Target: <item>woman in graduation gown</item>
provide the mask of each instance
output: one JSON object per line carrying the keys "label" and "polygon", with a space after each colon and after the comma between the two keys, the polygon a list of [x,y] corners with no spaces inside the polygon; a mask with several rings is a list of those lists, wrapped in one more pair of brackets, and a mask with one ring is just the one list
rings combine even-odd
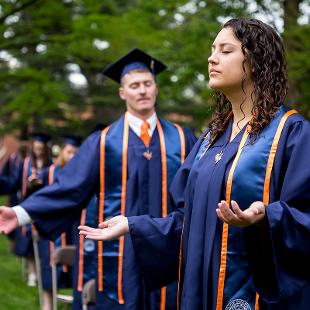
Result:
{"label": "woman in graduation gown", "polygon": [[81,226],[81,233],[94,240],[109,240],[129,232],[145,280],[152,289],[179,278],[179,307],[186,310],[257,309],[283,310],[308,309],[310,304],[310,269],[308,265],[310,257],[310,169],[309,161],[310,143],[310,127],[308,122],[294,110],[283,105],[287,89],[287,76],[282,41],[276,32],[269,26],[257,20],[240,18],[228,21],[215,39],[209,59],[209,86],[216,91],[216,111],[207,131],[198,141],[182,166],[177,173],[171,188],[171,196],[177,210],[164,219],[153,218],[149,216],[129,217],[118,216],[99,225],[99,229]]}
{"label": "woman in graduation gown", "polygon": [[[48,145],[48,141],[52,138],[48,135],[43,133],[34,133],[32,136],[30,155],[27,155],[20,166],[19,177],[19,182],[21,189],[21,200],[23,200],[42,187],[42,182],[39,177],[39,174],[43,168],[49,166],[51,163],[50,151]],[[20,227],[16,230],[15,255],[26,258],[28,271],[28,279],[27,284],[30,286],[36,286],[36,273],[33,253],[32,234],[32,225],[28,224]]]}

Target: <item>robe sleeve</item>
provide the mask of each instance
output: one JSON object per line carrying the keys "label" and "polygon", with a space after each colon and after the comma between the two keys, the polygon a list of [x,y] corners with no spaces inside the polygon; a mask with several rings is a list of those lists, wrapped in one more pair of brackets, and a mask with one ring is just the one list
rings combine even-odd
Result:
{"label": "robe sleeve", "polygon": [[183,195],[191,165],[195,157],[198,146],[195,145],[192,151],[188,156],[183,164],[178,171],[175,177],[170,191],[171,197],[171,201],[175,210],[164,218],[155,218],[148,215],[136,216],[128,217],[130,234],[144,280],[149,289],[152,290],[165,286],[178,279],[181,235],[183,226],[184,202],[184,197]]}
{"label": "robe sleeve", "polygon": [[165,218],[156,218],[146,215],[128,217],[130,234],[144,280],[149,290],[153,290],[165,286],[178,279],[178,265],[180,242],[183,220],[183,213],[181,209],[171,213]]}
{"label": "robe sleeve", "polygon": [[43,188],[33,194],[20,204],[30,216],[39,232],[47,238],[54,239],[71,224],[77,220],[80,216],[82,208],[86,206],[91,197],[97,192],[99,184],[99,167],[100,145],[100,132],[96,132],[89,137],[82,145],[73,158],[59,173],[57,177],[57,181],[51,185]]}
{"label": "robe sleeve", "polygon": [[271,177],[270,204],[266,206],[266,217],[262,222],[244,229],[244,237],[247,254],[254,272],[254,282],[260,297],[268,302],[274,302],[293,295],[299,291],[306,285],[310,283],[310,270],[309,266],[310,256],[310,168],[309,160],[310,148],[310,127],[308,122],[304,120],[292,123],[284,128],[279,144]]}

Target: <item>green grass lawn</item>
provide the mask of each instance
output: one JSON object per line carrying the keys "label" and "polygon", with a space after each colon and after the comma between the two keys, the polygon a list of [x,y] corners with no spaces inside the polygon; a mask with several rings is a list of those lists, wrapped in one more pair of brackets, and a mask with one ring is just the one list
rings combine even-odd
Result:
{"label": "green grass lawn", "polygon": [[[12,310],[23,309],[32,310],[39,309],[39,302],[38,297],[37,288],[28,287],[25,281],[22,276],[22,264],[20,259],[9,253],[8,248],[8,240],[6,236],[0,234],[0,276],[1,280],[0,285],[0,310]],[[4,205],[6,199],[3,195],[0,198],[0,205]]]}
{"label": "green grass lawn", "polygon": [[20,259],[9,253],[8,248],[8,241],[6,236],[0,234],[0,272],[1,276],[0,289],[0,310],[9,310],[26,309],[30,310],[35,309],[39,309],[39,304],[37,291],[36,287],[32,288],[27,286],[25,280],[22,279],[22,264]]}
{"label": "green grass lawn", "polygon": [[[17,310],[21,309],[32,310],[38,310],[41,308],[39,306],[38,289],[37,287],[28,287],[25,280],[22,275],[22,266],[21,259],[9,253],[8,246],[9,241],[6,236],[0,234],[0,310]],[[5,198],[0,196],[0,205],[5,205]],[[70,307],[64,305],[63,307],[59,307],[59,309],[70,309]],[[68,290],[63,290],[64,293],[68,293]]]}

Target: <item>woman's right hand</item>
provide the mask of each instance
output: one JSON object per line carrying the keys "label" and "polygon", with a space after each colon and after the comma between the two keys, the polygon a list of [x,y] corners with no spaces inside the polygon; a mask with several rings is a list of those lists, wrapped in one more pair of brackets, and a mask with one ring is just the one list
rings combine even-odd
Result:
{"label": "woman's right hand", "polygon": [[120,215],[115,217],[114,217],[98,225],[98,228],[94,228],[86,226],[79,226],[78,229],[80,230],[80,234],[85,236],[86,238],[94,240],[100,240],[104,241],[117,239],[119,237],[129,233],[129,227],[127,217]]}

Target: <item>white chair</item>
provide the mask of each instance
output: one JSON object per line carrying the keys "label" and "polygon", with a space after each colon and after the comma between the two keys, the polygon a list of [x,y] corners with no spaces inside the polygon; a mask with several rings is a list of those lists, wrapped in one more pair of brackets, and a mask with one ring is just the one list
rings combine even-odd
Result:
{"label": "white chair", "polygon": [[53,306],[53,310],[57,310],[58,308],[58,302],[63,303],[72,304],[73,300],[73,296],[71,295],[59,294],[58,292],[57,281],[57,266],[60,265],[67,265],[68,267],[72,267],[74,263],[74,255],[76,247],[73,245],[68,245],[66,246],[61,248],[57,248],[54,253],[54,258],[52,266],[52,284]]}
{"label": "white chair", "polygon": [[96,284],[95,279],[91,279],[84,284],[82,292],[82,296],[83,310],[87,310],[89,305],[95,305],[96,303]]}
{"label": "white chair", "polygon": [[43,307],[43,289],[42,284],[41,269],[41,265],[40,260],[38,243],[40,239],[39,234],[36,232],[32,232],[33,248],[34,252],[34,256],[36,269],[38,285],[38,292],[40,308],[41,310]]}

